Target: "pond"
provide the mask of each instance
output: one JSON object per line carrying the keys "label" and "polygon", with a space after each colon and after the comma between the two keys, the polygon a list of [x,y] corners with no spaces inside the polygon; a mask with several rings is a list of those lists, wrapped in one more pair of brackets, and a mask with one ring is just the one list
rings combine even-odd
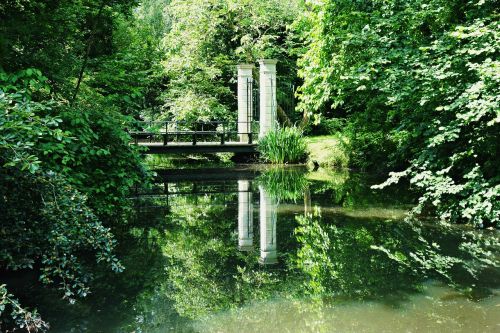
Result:
{"label": "pond", "polygon": [[495,230],[475,231],[464,227],[441,225],[428,220],[404,221],[414,199],[404,188],[397,187],[380,191],[369,187],[384,180],[370,175],[324,170],[313,171],[294,167],[282,168],[241,166],[236,168],[173,170],[158,171],[157,181],[151,189],[140,193],[132,199],[135,207],[127,230],[120,239],[120,253],[127,270],[117,275],[97,270],[93,295],[69,308],[47,291],[33,290],[40,312],[50,321],[53,332],[400,332],[500,332],[500,303],[499,236]]}

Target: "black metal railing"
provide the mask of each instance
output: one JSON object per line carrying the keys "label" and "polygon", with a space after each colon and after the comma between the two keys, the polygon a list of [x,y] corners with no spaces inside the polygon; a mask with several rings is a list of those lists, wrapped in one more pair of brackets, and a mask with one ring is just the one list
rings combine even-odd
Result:
{"label": "black metal railing", "polygon": [[221,121],[199,122],[173,121],[136,121],[129,132],[133,139],[135,144],[144,143],[162,143],[164,146],[172,143],[184,143],[189,142],[194,145],[200,142],[214,142],[223,145],[229,142],[242,142],[252,144],[258,136],[258,122],[252,121]]}

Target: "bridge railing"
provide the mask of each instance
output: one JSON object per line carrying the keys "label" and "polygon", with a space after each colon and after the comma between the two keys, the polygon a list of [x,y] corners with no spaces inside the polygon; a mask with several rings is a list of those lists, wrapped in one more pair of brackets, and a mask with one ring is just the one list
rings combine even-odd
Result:
{"label": "bridge railing", "polygon": [[[176,121],[137,121],[129,131],[136,144],[143,143],[159,143],[166,145],[173,143],[184,143],[189,142],[194,145],[200,142],[212,142],[221,144],[225,144],[229,142],[241,142],[240,136],[245,137],[245,143],[252,144],[256,139],[259,131],[258,122],[253,121],[249,122],[227,121],[194,122]],[[243,131],[239,130],[243,127]]]}

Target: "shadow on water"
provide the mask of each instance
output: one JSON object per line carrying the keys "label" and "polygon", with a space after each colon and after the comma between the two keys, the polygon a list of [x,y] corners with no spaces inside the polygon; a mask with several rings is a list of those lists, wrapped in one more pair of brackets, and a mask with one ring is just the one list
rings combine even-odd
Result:
{"label": "shadow on water", "polygon": [[455,331],[494,331],[498,329],[499,239],[496,231],[475,231],[463,228],[403,220],[414,198],[403,188],[380,191],[371,190],[369,186],[381,181],[368,175],[322,170],[310,172],[302,168],[275,168],[240,167],[228,169],[169,171],[159,172],[155,186],[133,198],[135,211],[127,232],[120,236],[120,253],[126,268],[125,273],[111,275],[97,270],[93,296],[69,308],[43,291],[34,291],[40,312],[52,322],[53,332],[272,332],[279,324],[284,332],[355,332],[400,331],[412,326],[417,331],[437,331],[445,327]]}

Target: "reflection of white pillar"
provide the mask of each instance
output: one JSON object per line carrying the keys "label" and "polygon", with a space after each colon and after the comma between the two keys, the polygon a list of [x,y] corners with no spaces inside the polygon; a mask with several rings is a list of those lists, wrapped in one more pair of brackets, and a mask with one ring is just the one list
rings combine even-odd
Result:
{"label": "reflection of white pillar", "polygon": [[250,190],[250,182],[247,180],[239,180],[238,185],[238,246],[240,250],[244,251],[248,251],[253,249],[253,209],[252,194]]}
{"label": "reflection of white pillar", "polygon": [[263,59],[259,60],[260,70],[259,88],[260,90],[260,125],[259,138],[263,136],[277,126],[277,119],[276,82],[276,66],[277,60],[267,59]]}
{"label": "reflection of white pillar", "polygon": [[238,130],[240,142],[248,142],[248,134],[240,134],[243,133],[251,133],[251,124],[253,113],[252,111],[253,107],[253,93],[252,88],[253,84],[252,71],[254,64],[241,64],[237,66],[238,70],[238,82],[237,86],[238,104]]}
{"label": "reflection of white pillar", "polygon": [[277,217],[277,205],[275,201],[263,187],[259,185],[260,195],[260,257],[259,261],[263,264],[272,264],[277,263],[276,227]]}

